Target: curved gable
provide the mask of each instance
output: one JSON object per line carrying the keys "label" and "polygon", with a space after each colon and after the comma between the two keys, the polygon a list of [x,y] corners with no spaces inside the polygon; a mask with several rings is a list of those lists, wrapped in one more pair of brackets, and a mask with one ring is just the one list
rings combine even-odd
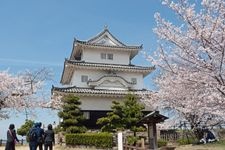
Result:
{"label": "curved gable", "polygon": [[101,32],[101,33],[87,41],[87,43],[94,44],[108,45],[111,46],[127,46],[124,44],[116,38],[110,33],[108,29],[103,29],[105,30]]}
{"label": "curved gable", "polygon": [[134,83],[130,82],[129,82],[123,78],[119,76],[113,75],[107,75],[109,76],[104,76],[98,79],[99,80],[92,81],[88,81],[88,85],[95,88],[96,89],[122,89],[126,90],[131,88]]}

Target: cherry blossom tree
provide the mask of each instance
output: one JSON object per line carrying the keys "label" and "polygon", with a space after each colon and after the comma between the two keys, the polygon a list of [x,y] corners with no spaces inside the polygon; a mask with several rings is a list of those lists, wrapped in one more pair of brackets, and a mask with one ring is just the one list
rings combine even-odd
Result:
{"label": "cherry blossom tree", "polygon": [[26,111],[34,109],[32,108],[41,107],[45,102],[46,104],[46,96],[43,89],[45,81],[51,79],[52,75],[52,73],[49,69],[45,68],[43,68],[38,70],[34,71],[27,70],[17,75],[13,75],[11,74],[7,71],[0,71],[0,106],[1,114],[0,118],[5,118],[9,117],[8,114],[9,110],[12,109],[18,111]]}
{"label": "cherry blossom tree", "polygon": [[210,126],[219,124],[223,122],[225,118],[225,62],[224,58],[225,46],[225,0],[202,0],[198,7],[186,0],[177,0],[176,2],[168,0],[163,0],[163,4],[169,7],[178,17],[178,21],[173,23],[161,17],[159,13],[155,14],[157,25],[154,31],[157,35],[159,40],[159,44],[158,48],[155,52],[155,56],[151,56],[147,53],[147,60],[151,61],[154,65],[158,66],[161,72],[158,78],[155,80],[159,90],[153,95],[158,101],[158,105],[162,108],[169,108],[175,110],[180,118],[175,121],[185,120],[189,122],[192,128],[200,126]]}

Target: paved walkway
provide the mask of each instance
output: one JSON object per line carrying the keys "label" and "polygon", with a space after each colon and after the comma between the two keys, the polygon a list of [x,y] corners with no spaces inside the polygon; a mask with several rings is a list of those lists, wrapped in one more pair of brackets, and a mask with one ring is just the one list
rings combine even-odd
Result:
{"label": "paved walkway", "polygon": [[225,148],[224,147],[210,146],[212,145],[208,146],[196,145],[195,146],[189,145],[184,145],[186,146],[181,146],[175,149],[178,150],[225,150]]}
{"label": "paved walkway", "polygon": [[[194,146],[190,145],[186,145],[184,146],[180,146],[175,149],[176,150],[225,150],[225,148],[223,147],[217,147],[217,146],[215,147],[211,145],[209,146],[203,146],[201,145],[197,146],[199,145]],[[98,150],[96,149],[92,149],[88,148],[90,149],[82,148],[84,149],[80,148],[71,148],[63,146],[56,145],[53,149],[56,150]],[[29,149],[28,145],[24,146],[17,145],[16,148],[16,150],[29,150]],[[5,147],[4,146],[0,146],[0,150],[5,150]]]}
{"label": "paved walkway", "polygon": [[[99,150],[97,149],[92,149],[88,148],[90,149],[82,148],[84,149],[80,148],[68,148],[70,147],[56,145],[56,146],[53,147],[53,150]],[[24,145],[24,146],[17,145],[16,148],[16,150],[29,150],[29,149],[28,145]],[[5,146],[0,146],[0,150],[5,150]]]}

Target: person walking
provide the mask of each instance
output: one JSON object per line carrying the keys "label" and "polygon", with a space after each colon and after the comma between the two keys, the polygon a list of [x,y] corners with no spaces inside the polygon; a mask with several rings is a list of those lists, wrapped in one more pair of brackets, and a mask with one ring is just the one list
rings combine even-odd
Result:
{"label": "person walking", "polygon": [[55,143],[55,136],[54,132],[52,128],[52,125],[50,124],[49,123],[48,128],[44,133],[44,150],[48,150],[49,147],[49,150],[53,150],[53,146]]}
{"label": "person walking", "polygon": [[15,150],[15,146],[16,142],[20,142],[19,141],[16,135],[15,126],[14,124],[10,124],[9,127],[8,131],[7,132],[7,140],[5,150]]}
{"label": "person walking", "polygon": [[37,142],[37,148],[39,148],[39,150],[43,150],[43,146],[44,138],[43,140],[44,136],[44,130],[41,128],[42,124],[43,123],[39,122],[37,128],[38,137]]}
{"label": "person walking", "polygon": [[38,123],[35,123],[31,129],[30,129],[28,134],[29,146],[30,150],[36,150],[37,149],[37,145],[38,133],[37,131]]}

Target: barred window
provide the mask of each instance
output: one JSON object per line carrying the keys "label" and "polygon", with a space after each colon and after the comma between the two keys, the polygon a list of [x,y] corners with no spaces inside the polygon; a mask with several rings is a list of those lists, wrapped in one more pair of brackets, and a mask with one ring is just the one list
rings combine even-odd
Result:
{"label": "barred window", "polygon": [[88,76],[86,75],[82,75],[81,78],[81,82],[87,82],[88,80]]}
{"label": "barred window", "polygon": [[137,79],[135,78],[131,78],[131,82],[135,84],[137,83]]}
{"label": "barred window", "polygon": [[83,115],[85,119],[90,119],[90,112],[83,112]]}
{"label": "barred window", "polygon": [[106,53],[101,53],[101,59],[106,59]]}
{"label": "barred window", "polygon": [[107,59],[112,60],[113,60],[113,54],[109,53],[108,55],[107,53]]}

